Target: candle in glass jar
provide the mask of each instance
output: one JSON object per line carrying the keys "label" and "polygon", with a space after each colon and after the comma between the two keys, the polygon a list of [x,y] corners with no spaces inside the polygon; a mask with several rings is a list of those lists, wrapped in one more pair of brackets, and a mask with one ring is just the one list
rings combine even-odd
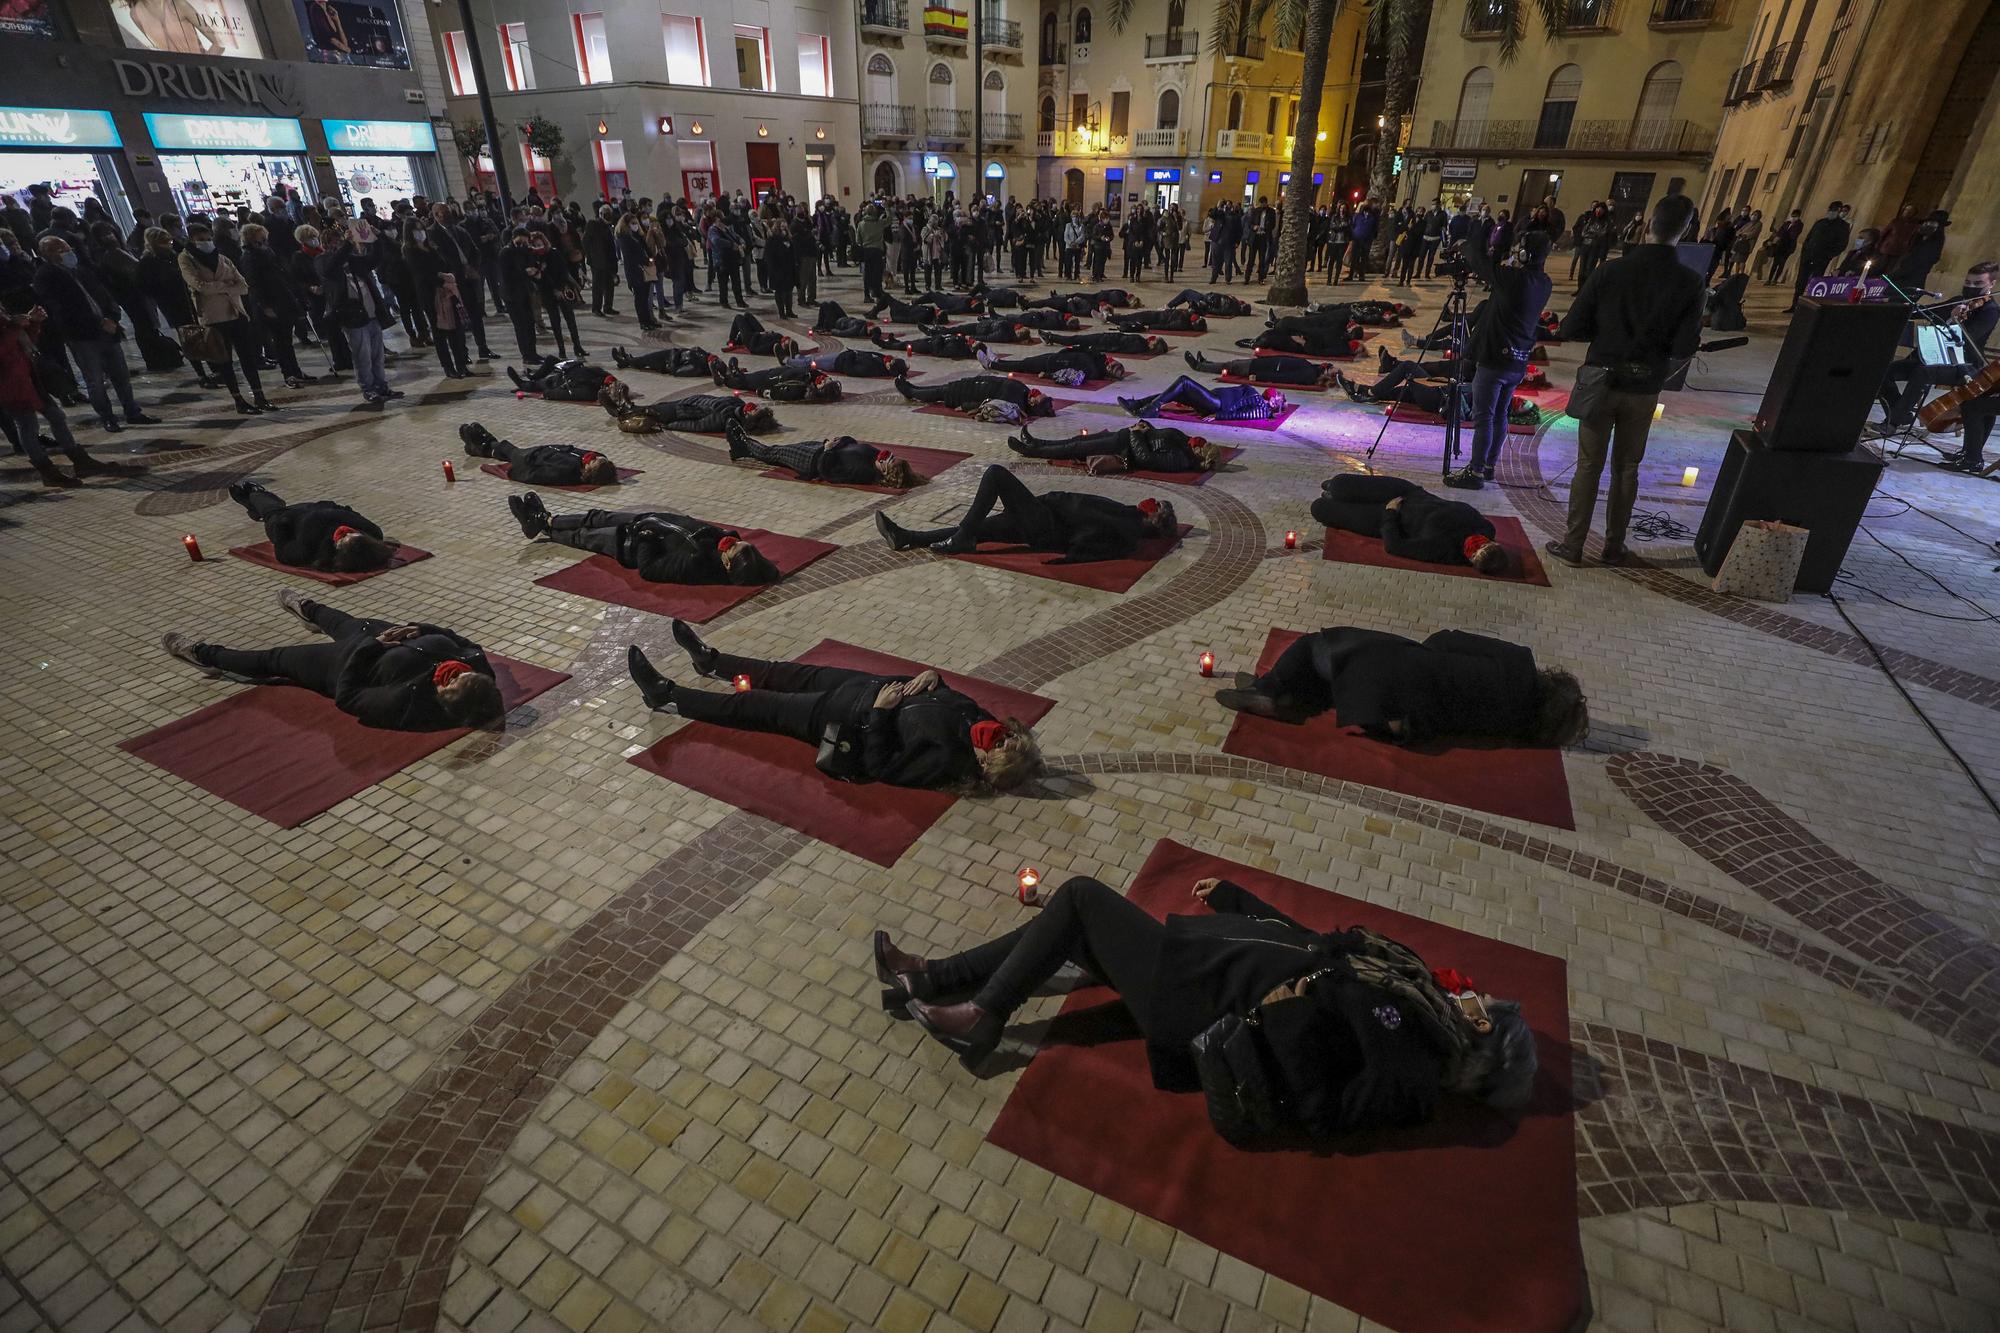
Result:
{"label": "candle in glass jar", "polygon": [[1205,678],[1213,675],[1215,660],[1213,652],[1204,650],[1199,657],[1199,666],[1200,672]]}
{"label": "candle in glass jar", "polygon": [[442,469],[444,477],[447,483],[455,483],[455,470],[452,462],[448,459],[442,461]]}
{"label": "candle in glass jar", "polygon": [[182,539],[184,547],[191,561],[199,562],[204,559],[202,552],[196,537],[192,534],[186,534]]}

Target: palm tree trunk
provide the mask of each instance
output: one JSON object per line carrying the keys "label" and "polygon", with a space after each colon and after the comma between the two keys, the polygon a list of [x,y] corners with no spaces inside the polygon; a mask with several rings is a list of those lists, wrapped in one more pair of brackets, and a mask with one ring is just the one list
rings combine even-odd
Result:
{"label": "palm tree trunk", "polygon": [[[1385,73],[1384,126],[1378,135],[1371,162],[1369,193],[1383,203],[1384,221],[1394,201],[1390,197],[1393,186],[1394,157],[1402,118],[1411,108],[1418,65],[1402,43],[1390,42]],[[1379,271],[1385,272],[1390,241],[1388,226],[1379,226],[1374,243],[1372,259]]]}
{"label": "palm tree trunk", "polygon": [[1314,193],[1313,177],[1318,126],[1334,18],[1342,0],[1309,0],[1302,36],[1303,64],[1289,187],[1285,196],[1275,275],[1267,300],[1274,306],[1302,306],[1307,303],[1306,266]]}

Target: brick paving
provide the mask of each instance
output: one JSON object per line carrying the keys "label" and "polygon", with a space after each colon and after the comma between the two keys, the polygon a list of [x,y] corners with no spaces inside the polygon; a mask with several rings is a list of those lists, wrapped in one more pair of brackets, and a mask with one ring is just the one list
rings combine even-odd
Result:
{"label": "brick paving", "polygon": [[[911,1329],[1357,1328],[1355,1315],[1034,1168],[983,1142],[1054,1001],[1036,1000],[983,1079],[875,1008],[865,938],[877,923],[939,951],[1016,925],[1011,879],[1022,863],[1124,883],[1160,835],[1567,959],[1579,1069],[1579,1208],[1596,1322],[1609,1329],[1982,1327],[2000,1305],[1993,1009],[1997,825],[1834,608],[1812,599],[1776,609],[1713,595],[1671,541],[1623,571],[1553,569],[1551,592],[1337,565],[1279,545],[1328,471],[1359,467],[1381,417],[1323,394],[1272,435],[1244,435],[1240,469],[1172,497],[1195,532],[1123,598],[882,549],[871,514],[930,519],[962,505],[985,462],[1008,459],[1001,428],[916,413],[867,380],[838,405],[777,407],[786,439],[844,432],[974,455],[907,497],[764,482],[709,436],[616,434],[598,409],[516,400],[501,379],[453,385],[413,353],[391,371],[410,397],[381,412],[321,385],[276,418],[225,417],[185,385],[144,379],[162,436],[97,442],[145,459],[148,474],[46,497],[0,466],[0,615],[8,626],[0,717],[0,1328]],[[622,669],[627,642],[679,661],[658,618],[545,590],[491,478],[438,476],[462,419],[515,439],[587,443],[645,471],[614,503],[688,508],[845,545],[707,628],[743,652],[788,654],[830,635],[1056,697],[1041,732],[1055,771],[1037,792],[960,803],[889,871],[643,774],[622,761],[679,723],[645,713]],[[212,556],[252,534],[225,489],[251,475],[292,499],[342,497],[437,557],[334,595],[341,606],[450,623],[498,651],[573,674],[494,736],[472,736],[295,830],[275,830],[122,754],[116,743],[229,693],[156,653],[167,627],[240,642],[284,641],[275,576],[231,560],[188,564],[177,538],[194,530]],[[1420,632],[1452,624],[1520,638],[1585,680],[1597,728],[1565,761],[1579,827],[1562,834],[1220,754],[1229,721],[1192,669],[1199,650],[1243,667],[1271,626],[1338,623]],[[1905,463],[1892,468],[1840,592],[1849,613],[1989,786],[2000,776],[2000,634],[1960,597],[1992,605],[1992,491]],[[1775,341],[1705,368],[1655,431],[1641,501],[1693,521],[1701,496],[1670,485],[1687,463],[1711,474]],[[1547,536],[1559,518],[1571,436],[1561,421],[1509,443],[1500,486],[1476,498]],[[1436,434],[1391,424],[1374,466],[1420,479],[1436,475]],[[1145,484],[1021,465],[1030,482],[1137,498]],[[672,337],[714,348],[726,322],[704,305]],[[701,383],[633,374],[647,397],[702,391]],[[1111,386],[1064,414],[1119,421]],[[633,331],[587,320],[593,352]],[[1224,349],[1251,320],[1191,341]],[[1179,369],[1134,361],[1142,384]],[[1559,381],[1580,349],[1554,348]]]}

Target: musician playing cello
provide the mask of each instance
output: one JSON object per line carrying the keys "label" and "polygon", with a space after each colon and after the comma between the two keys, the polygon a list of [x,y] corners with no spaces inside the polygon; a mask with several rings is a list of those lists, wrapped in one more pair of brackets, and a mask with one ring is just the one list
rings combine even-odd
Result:
{"label": "musician playing cello", "polygon": [[[1933,431],[1953,420],[1963,421],[1964,446],[1956,455],[1946,452],[1942,461],[1949,467],[1976,474],[1984,470],[1984,448],[2000,405],[2000,363],[1987,358],[1987,344],[2000,320],[2000,301],[1994,297],[1997,264],[1986,260],[1968,269],[1957,306],[1945,318],[1958,329],[1974,359],[1971,365],[1925,365],[1917,354],[1902,359],[1890,368],[1885,386],[1889,427],[1900,431],[1915,417]],[[1929,388],[1939,385],[1964,385],[1946,398],[1966,399],[1954,405],[1940,400],[1918,412]],[[1892,387],[1899,378],[1907,381],[1898,392]]]}

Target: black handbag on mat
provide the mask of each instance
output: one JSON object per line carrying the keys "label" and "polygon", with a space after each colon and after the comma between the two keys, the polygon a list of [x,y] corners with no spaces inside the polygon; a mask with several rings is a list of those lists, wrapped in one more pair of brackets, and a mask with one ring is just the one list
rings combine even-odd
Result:
{"label": "black handbag on mat", "polygon": [[1262,1038],[1260,1012],[1254,1009],[1248,1016],[1223,1015],[1191,1040],[1190,1050],[1205,1097],[1210,1120],[1217,1133],[1232,1144],[1247,1145],[1271,1135],[1284,1126],[1280,1092],[1272,1079]]}

